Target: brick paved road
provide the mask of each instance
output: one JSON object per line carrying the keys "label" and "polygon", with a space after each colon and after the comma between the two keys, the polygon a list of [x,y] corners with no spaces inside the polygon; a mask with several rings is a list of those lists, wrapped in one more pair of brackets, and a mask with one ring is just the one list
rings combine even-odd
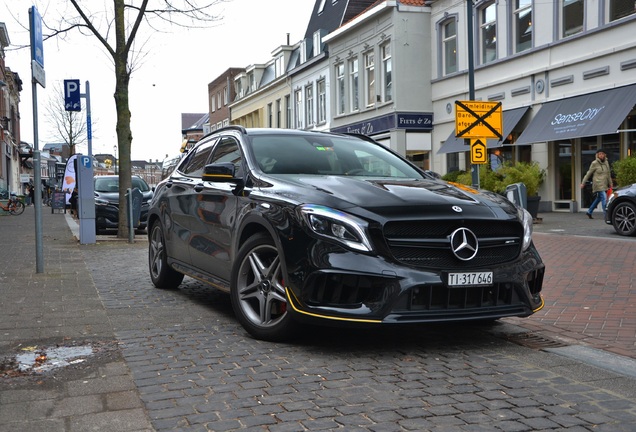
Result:
{"label": "brick paved road", "polygon": [[636,238],[563,236],[535,233],[534,241],[546,265],[544,288],[545,308],[529,318],[505,320],[555,339],[583,344],[636,359]]}
{"label": "brick paved road", "polygon": [[[310,430],[432,431],[517,430],[632,430],[636,421],[636,381],[571,359],[514,344],[491,334],[488,326],[415,326],[373,332],[312,328],[303,341],[293,344],[271,344],[250,339],[234,319],[228,297],[188,277],[178,291],[162,291],[152,288],[146,269],[146,244],[139,244],[123,249],[119,244],[105,244],[95,248],[83,248],[85,258],[122,348],[124,357],[155,429],[287,431]],[[551,336],[563,334],[596,346],[605,344],[603,332],[593,333],[591,325],[582,330],[584,337],[575,337],[578,328],[560,324],[560,320],[571,321],[574,308],[595,317],[600,307],[611,304],[608,291],[616,301],[625,300],[623,285],[631,283],[631,275],[611,276],[612,272],[593,266],[594,259],[588,250],[615,252],[620,244],[608,246],[602,241],[575,239],[565,251],[563,236],[536,235],[539,248],[551,264],[547,279],[548,305],[527,327]],[[588,311],[584,300],[594,303],[597,296],[602,302]],[[623,243],[625,260],[632,251],[630,243]],[[606,342],[621,347],[622,336]],[[606,313],[603,320],[612,323],[612,313]]]}

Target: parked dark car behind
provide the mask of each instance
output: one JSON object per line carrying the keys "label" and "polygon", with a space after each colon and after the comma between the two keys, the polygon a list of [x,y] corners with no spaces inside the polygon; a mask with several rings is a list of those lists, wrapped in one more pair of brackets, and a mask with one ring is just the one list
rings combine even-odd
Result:
{"label": "parked dark car behind", "polygon": [[605,222],[613,226],[615,230],[619,235],[626,236],[632,236],[636,235],[636,183],[630,185],[618,188],[613,191],[608,200],[607,209],[605,216]]}
{"label": "parked dark car behind", "polygon": [[494,319],[511,316],[528,316],[543,307],[542,290],[544,265],[532,242],[532,219],[529,213],[496,194],[448,184],[428,174],[369,137],[275,129],[247,129],[238,126],[225,128],[203,138],[183,159],[172,174],[157,186],[149,211],[149,273],[157,288],[176,288],[187,274],[229,293],[236,318],[253,337],[266,340],[283,340],[297,334],[303,321],[371,326],[385,324]]}
{"label": "parked dark car behind", "polygon": [[[94,176],[94,187],[96,211],[95,218],[96,230],[99,232],[106,229],[118,229],[119,215],[119,175]],[[140,223],[137,228],[142,230],[146,228],[149,203],[153,195],[153,191],[141,177],[137,176],[132,176],[131,180],[132,184],[132,188],[138,188],[142,194],[142,203],[141,208]]]}

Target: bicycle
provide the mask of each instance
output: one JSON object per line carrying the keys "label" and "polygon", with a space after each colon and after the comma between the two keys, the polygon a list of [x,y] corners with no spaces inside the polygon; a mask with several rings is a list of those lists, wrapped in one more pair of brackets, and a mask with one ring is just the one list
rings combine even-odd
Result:
{"label": "bicycle", "polygon": [[16,194],[11,193],[10,198],[6,206],[0,204],[0,209],[8,212],[12,215],[19,215],[23,213],[25,208],[24,203],[18,200]]}

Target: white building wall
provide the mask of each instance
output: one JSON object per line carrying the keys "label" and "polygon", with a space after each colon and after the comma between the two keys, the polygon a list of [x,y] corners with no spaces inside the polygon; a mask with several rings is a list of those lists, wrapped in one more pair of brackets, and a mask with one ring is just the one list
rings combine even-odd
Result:
{"label": "white building wall", "polygon": [[[609,0],[586,0],[583,32],[565,39],[560,38],[561,0],[546,2],[534,1],[532,22],[534,39],[532,49],[512,55],[512,40],[510,33],[512,26],[512,1],[497,0],[497,47],[498,59],[485,65],[479,65],[479,41],[475,40],[475,57],[477,64],[474,72],[475,100],[501,100],[504,110],[527,106],[533,108],[526,117],[526,125],[544,103],[607,89],[636,83],[636,13],[611,23],[607,22]],[[431,71],[433,77],[432,98],[434,116],[433,145],[433,167],[443,175],[447,170],[446,155],[437,153],[441,145],[454,130],[455,112],[454,101],[468,99],[469,86],[467,60],[466,1],[440,0],[432,4],[431,25],[432,54]],[[441,75],[441,43],[438,24],[446,18],[457,16],[458,72],[447,76]],[[543,199],[550,201],[554,199],[551,151],[548,143],[537,143],[532,146],[532,158],[548,170],[548,177],[540,193]],[[479,33],[479,22],[476,17],[474,27],[475,34]],[[466,162],[462,153],[460,166],[466,168]],[[475,17],[479,6],[486,2],[476,2]]]}

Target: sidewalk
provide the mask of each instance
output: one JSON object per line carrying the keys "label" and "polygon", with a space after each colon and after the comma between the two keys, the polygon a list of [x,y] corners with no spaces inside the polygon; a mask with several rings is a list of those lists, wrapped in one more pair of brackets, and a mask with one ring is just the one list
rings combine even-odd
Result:
{"label": "sidewalk", "polygon": [[[16,426],[28,422],[30,430],[53,431],[73,430],[78,431],[95,430],[132,431],[153,430],[128,368],[122,357],[108,317],[96,290],[91,274],[84,261],[77,241],[69,228],[74,222],[68,214],[52,214],[50,207],[42,207],[42,229],[44,273],[36,273],[35,227],[35,207],[29,206],[21,216],[0,216],[0,232],[5,246],[0,249],[0,292],[0,362],[6,357],[6,353],[20,351],[25,355],[20,365],[0,363],[0,415],[0,419],[13,419],[14,428],[9,424],[0,424],[0,431],[13,431]],[[31,376],[28,387],[13,388],[10,374],[19,374],[20,370],[45,364],[49,367],[62,366],[51,371],[57,379],[39,381],[37,375]],[[90,352],[90,366],[84,366],[83,357]]]}

